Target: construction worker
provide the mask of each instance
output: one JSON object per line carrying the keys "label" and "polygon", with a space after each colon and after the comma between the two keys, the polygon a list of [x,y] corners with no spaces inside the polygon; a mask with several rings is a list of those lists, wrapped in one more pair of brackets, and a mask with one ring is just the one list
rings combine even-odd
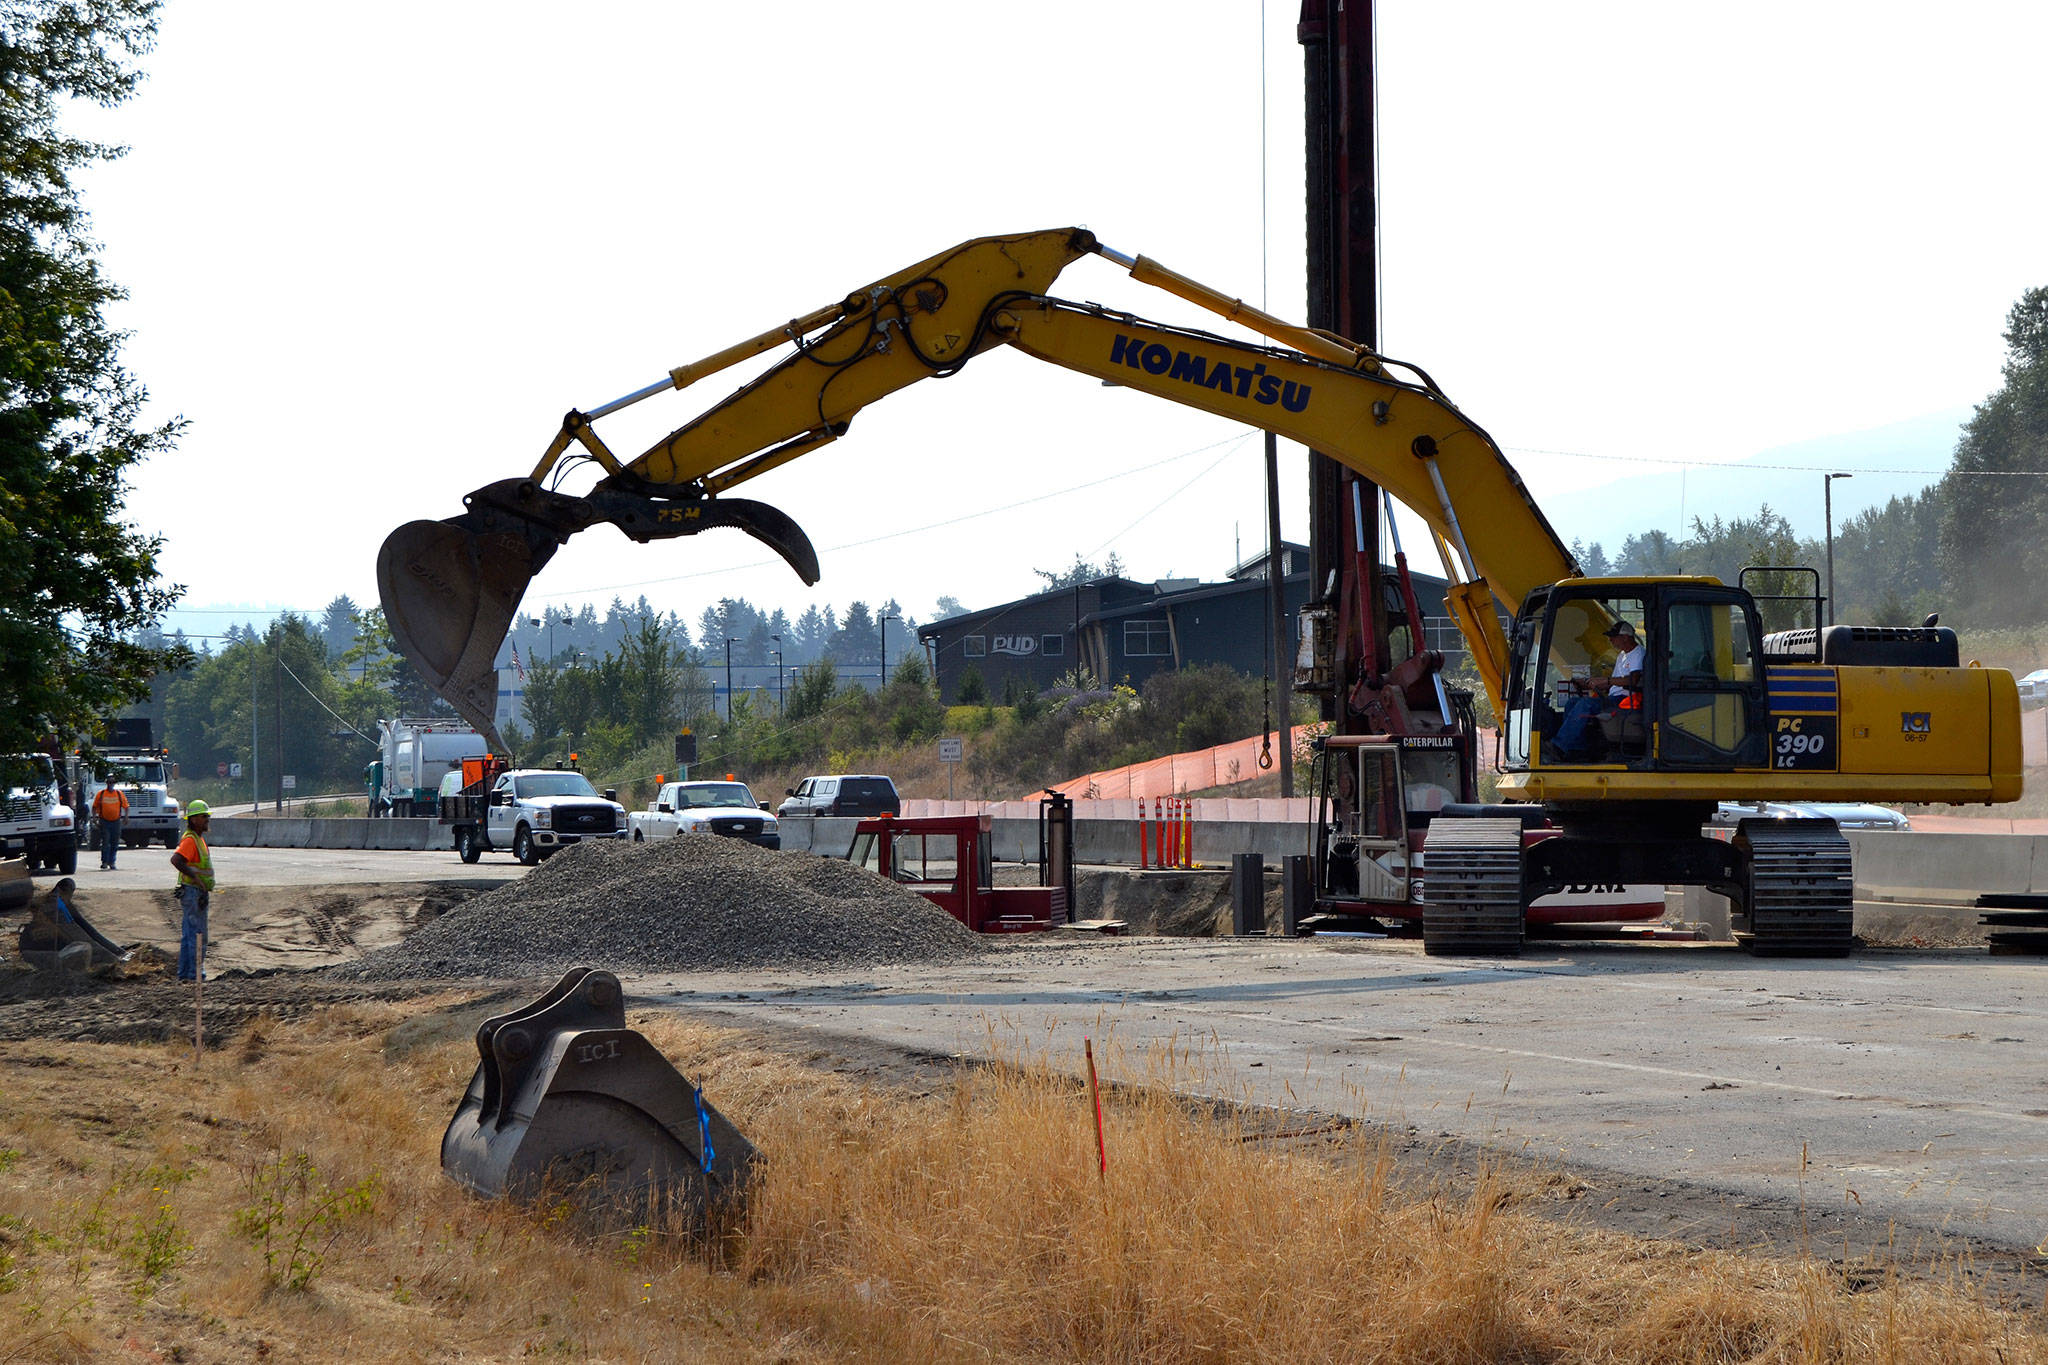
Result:
{"label": "construction worker", "polygon": [[204,800],[193,800],[186,809],[188,830],[169,860],[178,873],[177,894],[183,913],[177,976],[180,981],[195,981],[200,977],[210,895],[215,883],[206,836],[210,823],[210,808]]}
{"label": "construction worker", "polygon": [[1604,633],[1611,653],[1606,672],[1575,681],[1574,686],[1586,694],[1570,703],[1556,735],[1556,747],[1565,757],[1587,759],[1588,727],[1603,714],[1642,711],[1642,678],[1645,666],[1645,650],[1639,642],[1634,625],[1626,620],[1615,620]]}
{"label": "construction worker", "polygon": [[116,853],[119,847],[122,823],[129,808],[128,799],[115,786],[114,778],[109,775],[103,788],[93,800],[93,809],[100,835],[100,867],[104,870],[114,870],[116,866]]}

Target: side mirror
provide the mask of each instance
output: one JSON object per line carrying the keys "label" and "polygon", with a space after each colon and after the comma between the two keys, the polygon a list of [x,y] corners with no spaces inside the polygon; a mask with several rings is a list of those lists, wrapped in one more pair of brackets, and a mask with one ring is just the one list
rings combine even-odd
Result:
{"label": "side mirror", "polygon": [[656,808],[659,813],[673,813],[673,808],[670,804],[664,803],[659,803]]}
{"label": "side mirror", "polygon": [[502,806],[508,804],[509,794],[503,791],[494,791],[490,794],[489,803],[493,806]]}
{"label": "side mirror", "polygon": [[617,802],[617,793],[616,789],[608,788],[603,790],[603,796],[608,801]]}
{"label": "side mirror", "polygon": [[792,797],[796,797],[797,793],[795,789],[785,789],[785,795]]}

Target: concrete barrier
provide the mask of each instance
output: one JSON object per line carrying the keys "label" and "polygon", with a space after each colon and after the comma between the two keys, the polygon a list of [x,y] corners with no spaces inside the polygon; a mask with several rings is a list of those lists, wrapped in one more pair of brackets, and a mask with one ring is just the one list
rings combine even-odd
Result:
{"label": "concrete barrier", "polygon": [[1979,893],[2048,893],[2048,837],[2017,834],[1901,833],[1848,833],[1854,851],[1858,896],[1868,900],[1972,902]]}
{"label": "concrete barrier", "polygon": [[844,858],[849,851],[859,821],[857,817],[792,816],[778,818],[782,849],[787,850],[806,851],[829,857]]}
{"label": "concrete barrier", "polygon": [[414,851],[453,847],[449,829],[430,819],[235,817],[216,820],[209,830],[209,843],[221,847],[260,847],[351,850]]}

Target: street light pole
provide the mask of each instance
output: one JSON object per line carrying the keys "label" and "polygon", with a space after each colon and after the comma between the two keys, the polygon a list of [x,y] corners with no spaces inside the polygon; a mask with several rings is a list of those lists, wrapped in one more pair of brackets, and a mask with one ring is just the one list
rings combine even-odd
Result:
{"label": "street light pole", "polygon": [[881,673],[880,686],[885,688],[887,680],[886,673],[886,626],[888,622],[902,620],[898,615],[887,615],[879,618],[878,622],[880,643],[880,669]]}
{"label": "street light pole", "polygon": [[783,656],[781,650],[770,650],[777,660],[778,674],[777,705],[777,713],[779,717],[783,712],[784,706],[783,681]]}
{"label": "street light pole", "polygon": [[1833,578],[1832,510],[1831,505],[1832,483],[1838,479],[1852,478],[1852,473],[1830,473],[1824,474],[1824,512],[1826,559],[1826,624],[1832,626],[1835,622],[1835,590]]}
{"label": "street light pole", "polygon": [[736,642],[735,637],[726,637],[725,642],[727,685],[728,721],[730,723],[733,717],[733,683],[731,645]]}

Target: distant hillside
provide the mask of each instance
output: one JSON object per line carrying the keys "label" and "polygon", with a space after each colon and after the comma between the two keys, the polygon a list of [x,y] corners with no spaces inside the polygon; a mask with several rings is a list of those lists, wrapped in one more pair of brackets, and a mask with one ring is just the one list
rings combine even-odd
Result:
{"label": "distant hillside", "polygon": [[[1680,536],[1694,518],[1753,514],[1764,502],[1786,517],[1800,536],[1818,538],[1823,531],[1822,470],[1853,472],[1857,477],[1835,483],[1834,514],[1837,527],[1850,514],[1931,485],[1949,465],[1968,407],[1932,414],[1865,431],[1823,437],[1773,448],[1722,466],[1681,469],[1663,466],[1602,483],[1576,498],[1543,497],[1546,514],[1565,541],[1599,542],[1612,554],[1629,535],[1655,528]],[[1585,471],[1590,478],[1613,466],[1587,461]]]}

